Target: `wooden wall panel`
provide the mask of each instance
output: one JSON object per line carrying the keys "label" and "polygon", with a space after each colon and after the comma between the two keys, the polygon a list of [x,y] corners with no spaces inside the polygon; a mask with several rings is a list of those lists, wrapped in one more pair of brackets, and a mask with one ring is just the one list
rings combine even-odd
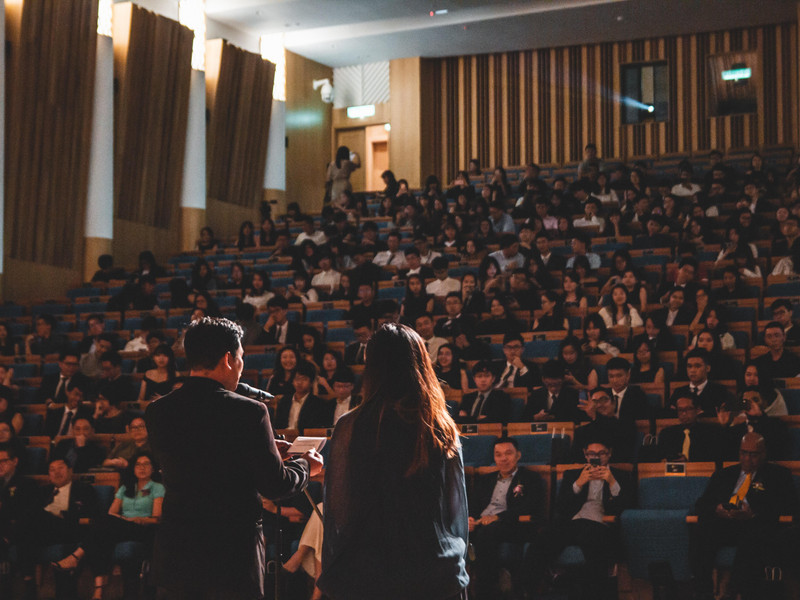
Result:
{"label": "wooden wall panel", "polygon": [[207,108],[210,117],[207,132],[207,196],[222,202],[250,208],[256,207],[262,198],[269,132],[275,65],[258,55],[238,48],[223,40],[213,40],[206,43],[207,56],[214,69],[206,71]]}
{"label": "wooden wall panel", "polygon": [[[81,267],[90,153],[97,32],[97,0],[27,0],[22,4],[6,3],[7,54],[6,153],[5,175],[7,252],[10,258],[79,271]],[[15,278],[9,278],[6,285],[13,287]]]}
{"label": "wooden wall panel", "polygon": [[182,185],[189,101],[193,32],[179,23],[129,3],[114,5],[114,31],[115,77],[118,83],[115,94],[115,218],[161,229],[169,228],[178,214]]}
{"label": "wooden wall panel", "polygon": [[[583,145],[594,140],[603,156],[626,158],[632,156],[700,152],[716,147],[723,149],[774,144],[797,144],[800,103],[798,99],[798,35],[796,23],[630,41],[437,59],[430,59],[434,67],[434,101],[422,107],[434,122],[433,138],[435,157],[430,163],[438,176],[447,182],[475,156],[484,167],[525,164],[530,161],[561,164],[582,159]],[[755,114],[712,117],[709,111],[708,58],[711,54],[757,51],[759,56],[759,110]],[[623,125],[619,102],[620,66],[627,62],[667,61],[669,69],[669,117],[667,122]]]}

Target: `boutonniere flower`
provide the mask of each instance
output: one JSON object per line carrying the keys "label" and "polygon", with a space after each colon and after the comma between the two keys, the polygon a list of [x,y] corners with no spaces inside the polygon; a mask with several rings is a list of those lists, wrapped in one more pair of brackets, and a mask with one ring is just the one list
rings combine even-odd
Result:
{"label": "boutonniere flower", "polygon": [[519,484],[513,489],[513,495],[514,497],[518,497],[522,496],[524,492],[524,488],[523,485]]}
{"label": "boutonniere flower", "polygon": [[12,498],[15,496],[16,488],[17,490],[16,486],[13,486],[9,488],[9,497]]}
{"label": "boutonniere flower", "polygon": [[750,487],[754,490],[760,491],[764,491],[765,489],[764,485],[760,482],[753,482]]}

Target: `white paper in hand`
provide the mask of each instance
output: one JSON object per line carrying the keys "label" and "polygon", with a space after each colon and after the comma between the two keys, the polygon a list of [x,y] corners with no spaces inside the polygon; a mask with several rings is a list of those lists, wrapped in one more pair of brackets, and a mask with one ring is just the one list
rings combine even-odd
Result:
{"label": "white paper in hand", "polygon": [[312,437],[298,436],[294,441],[286,453],[292,455],[301,455],[312,449],[316,450],[318,453],[323,448],[327,441],[327,438],[323,437]]}

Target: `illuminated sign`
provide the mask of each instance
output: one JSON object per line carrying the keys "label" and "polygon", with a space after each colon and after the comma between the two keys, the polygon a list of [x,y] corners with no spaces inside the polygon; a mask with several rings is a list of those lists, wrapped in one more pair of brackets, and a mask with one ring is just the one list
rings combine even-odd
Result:
{"label": "illuminated sign", "polygon": [[351,119],[361,119],[374,116],[375,114],[375,105],[362,105],[360,106],[355,106],[347,107],[347,117]]}
{"label": "illuminated sign", "polygon": [[744,79],[748,79],[752,77],[751,68],[739,68],[728,70],[722,72],[722,79],[725,81],[738,81]]}

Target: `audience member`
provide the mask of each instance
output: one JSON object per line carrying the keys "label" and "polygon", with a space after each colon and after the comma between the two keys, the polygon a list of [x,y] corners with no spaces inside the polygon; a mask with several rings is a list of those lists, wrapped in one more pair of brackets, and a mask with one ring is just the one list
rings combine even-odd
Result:
{"label": "audience member", "polygon": [[477,391],[466,394],[462,397],[461,405],[459,411],[459,421],[466,423],[507,423],[511,415],[511,399],[504,391],[494,388],[495,376],[490,363],[486,361],[479,361],[472,367],[472,374]]}
{"label": "audience member", "polygon": [[690,395],[683,395],[676,399],[676,410],[679,423],[664,428],[658,435],[658,448],[659,458],[671,462],[693,462],[716,461],[722,459],[723,441],[722,432],[717,425],[699,421],[700,410],[696,399]]}

